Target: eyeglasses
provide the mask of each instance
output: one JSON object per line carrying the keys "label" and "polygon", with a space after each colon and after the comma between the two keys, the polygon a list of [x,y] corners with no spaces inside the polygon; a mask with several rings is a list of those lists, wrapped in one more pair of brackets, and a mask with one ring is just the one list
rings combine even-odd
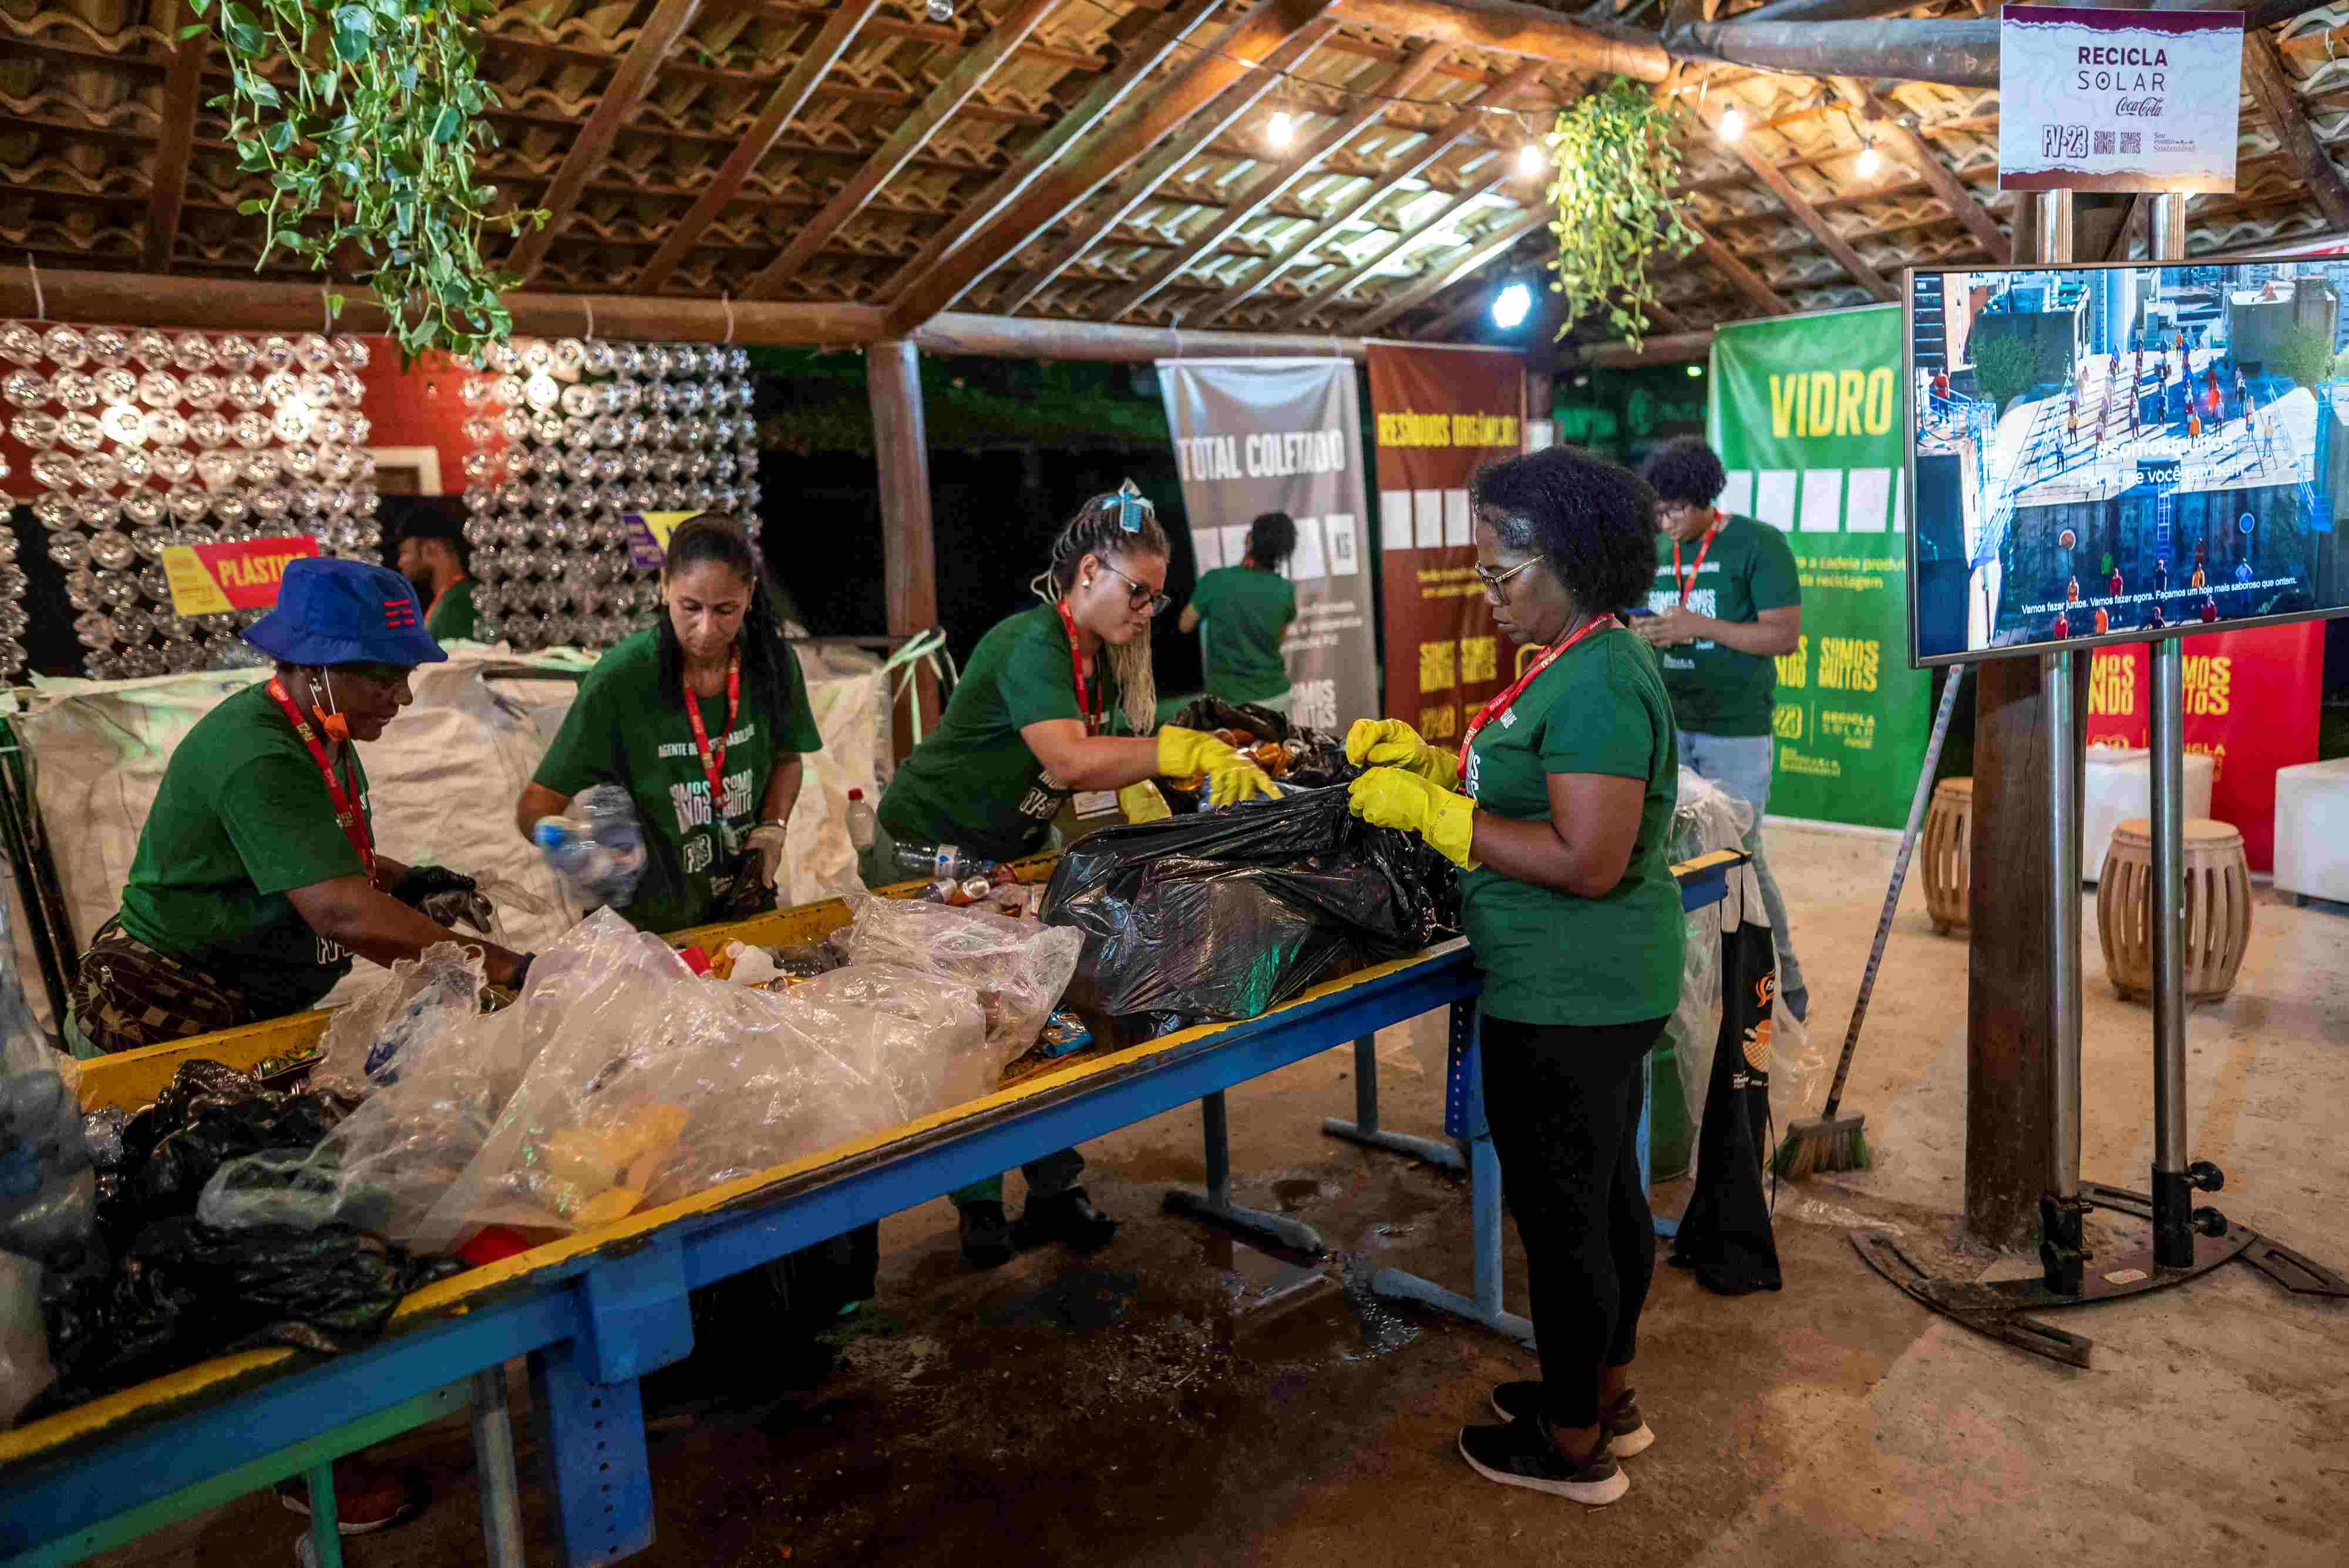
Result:
{"label": "eyeglasses", "polygon": [[1506,596],[1503,587],[1510,579],[1537,563],[1542,557],[1536,556],[1505,571],[1490,574],[1482,566],[1473,568],[1488,598],[1496,605],[1506,603]]}
{"label": "eyeglasses", "polygon": [[1172,604],[1171,596],[1154,589],[1102,561],[1102,568],[1119,577],[1129,586],[1129,609],[1143,610],[1147,605],[1147,613],[1154,617],[1164,613]]}

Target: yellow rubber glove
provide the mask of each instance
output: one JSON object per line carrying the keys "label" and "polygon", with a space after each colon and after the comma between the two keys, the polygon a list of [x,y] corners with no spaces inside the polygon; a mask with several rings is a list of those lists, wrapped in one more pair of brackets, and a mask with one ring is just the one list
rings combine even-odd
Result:
{"label": "yellow rubber glove", "polygon": [[1378,720],[1356,720],[1345,738],[1348,762],[1365,767],[1387,766],[1403,768],[1449,791],[1457,785],[1457,767],[1454,753],[1428,744],[1406,722],[1392,719]]}
{"label": "yellow rubber glove", "polygon": [[1373,825],[1415,833],[1462,869],[1475,870],[1479,865],[1472,854],[1475,802],[1403,768],[1377,765],[1361,774],[1349,787],[1352,814]]}
{"label": "yellow rubber glove", "polygon": [[1158,765],[1160,776],[1181,779],[1205,775],[1211,804],[1220,805],[1259,796],[1278,798],[1280,791],[1252,760],[1208,733],[1170,726],[1159,732]]}

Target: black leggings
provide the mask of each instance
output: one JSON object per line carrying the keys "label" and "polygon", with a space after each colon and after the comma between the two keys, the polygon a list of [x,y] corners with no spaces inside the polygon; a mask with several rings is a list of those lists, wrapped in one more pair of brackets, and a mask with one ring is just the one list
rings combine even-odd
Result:
{"label": "black leggings", "polygon": [[1657,1241],[1637,1159],[1636,1138],[1643,1096],[1643,1060],[1663,1031],[1666,1018],[1599,1027],[1528,1024],[1487,1016],[1481,1023],[1485,1116],[1504,1172],[1504,1188],[1527,1258],[1533,1320],[1542,1365],[1546,1413],[1554,1426],[1580,1428],[1599,1419],[1598,1377],[1600,1367],[1627,1366],[1635,1355],[1637,1326],[1652,1279]]}

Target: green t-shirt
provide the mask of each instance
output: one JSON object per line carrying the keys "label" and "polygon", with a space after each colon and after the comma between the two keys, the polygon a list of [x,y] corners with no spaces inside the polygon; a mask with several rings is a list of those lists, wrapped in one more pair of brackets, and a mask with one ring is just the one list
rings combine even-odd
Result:
{"label": "green t-shirt", "polygon": [[[657,630],[647,628],[625,639],[604,654],[581,683],[579,693],[534,774],[535,784],[569,797],[597,783],[618,784],[627,788],[645,834],[649,862],[632,902],[618,912],[642,930],[666,934],[709,921],[730,890],[740,853],[727,855],[712,815],[709,784],[679,692],[665,689],[659,678]],[[746,670],[739,715],[730,733],[726,693],[698,700],[711,749],[724,748],[722,818],[743,838],[754,827],[778,760],[820,750],[822,744],[795,656],[779,649],[787,691],[772,692]]]}
{"label": "green t-shirt", "polygon": [[437,640],[472,639],[476,637],[478,614],[473,597],[474,584],[471,578],[460,578],[436,598],[427,614],[426,631]]}
{"label": "green t-shirt", "polygon": [[1671,1014],[1679,1002],[1685,932],[1680,896],[1666,857],[1679,772],[1672,711],[1649,649],[1626,630],[1598,634],[1569,650],[1524,691],[1506,714],[1486,724],[1474,742],[1464,789],[1483,808],[1514,819],[1550,820],[1547,774],[1590,774],[1638,778],[1647,783],[1638,831],[1623,878],[1601,898],[1588,899],[1481,869],[1462,875],[1463,925],[1485,980],[1482,1008],[1491,1016],[1526,1023],[1597,1026],[1641,1021]]}
{"label": "green t-shirt", "polygon": [[[1743,516],[1727,516],[1697,566],[1698,544],[1681,546],[1682,575],[1695,569],[1687,606],[1693,613],[1734,623],[1754,621],[1763,610],[1799,606],[1801,597],[1795,559],[1782,531]],[[1773,657],[1745,653],[1706,640],[1656,649],[1680,729],[1721,736],[1754,736],[1771,733],[1775,670]],[[1663,535],[1649,607],[1661,612],[1680,603],[1672,560],[1673,540]]]}
{"label": "green t-shirt", "polygon": [[1206,688],[1211,694],[1233,702],[1252,702],[1286,694],[1292,687],[1281,649],[1284,631],[1296,616],[1294,584],[1278,573],[1243,566],[1212,569],[1197,579],[1191,603],[1201,618]]}
{"label": "green t-shirt", "polygon": [[[173,753],[141,834],[122,899],[120,919],[130,936],[243,992],[256,1019],[280,1016],[313,1006],[352,966],[350,952],[313,931],[287,898],[289,891],[338,877],[366,874],[364,865],[336,815],[332,800],[313,757],[262,681],[222,700],[191,729]],[[346,791],[372,826],[367,780],[355,746],[346,744],[337,766]]]}
{"label": "green t-shirt", "polygon": [[[926,737],[895,774],[877,811],[878,821],[900,845],[953,844],[989,859],[1007,860],[1039,850],[1062,803],[1071,793],[1050,778],[1020,733],[1026,725],[1059,719],[1081,719],[1067,632],[1053,607],[1040,606],[1005,618],[982,637],[957,684],[936,732]],[[1102,650],[1095,650],[1090,677],[1094,711],[1108,718],[1105,733],[1117,729],[1119,694]]]}

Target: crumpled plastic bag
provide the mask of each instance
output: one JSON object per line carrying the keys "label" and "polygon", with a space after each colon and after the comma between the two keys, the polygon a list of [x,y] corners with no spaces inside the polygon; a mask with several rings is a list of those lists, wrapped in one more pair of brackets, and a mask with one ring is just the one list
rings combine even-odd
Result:
{"label": "crumpled plastic bag", "polygon": [[11,1426],[18,1414],[54,1380],[55,1373],[48,1355],[47,1331],[41,1315],[39,1288],[43,1270],[37,1262],[11,1252],[0,1251],[0,1431]]}
{"label": "crumpled plastic bag", "polygon": [[0,1248],[36,1261],[57,1247],[78,1242],[88,1234],[95,1217],[96,1179],[77,1093],[78,1075],[71,1058],[52,1049],[36,1025],[16,981],[9,954],[5,899],[0,899]]}
{"label": "crumpled plastic bag", "polygon": [[411,1043],[434,1039],[448,1028],[479,1014],[484,983],[482,950],[455,942],[436,943],[417,959],[396,961],[386,979],[332,1012],[309,1085],[352,1099],[361,1098],[384,1083],[397,1080],[401,1054]]}
{"label": "crumpled plastic bag", "polygon": [[1103,829],[1065,850],[1047,891],[1041,919],[1082,933],[1083,951],[1067,1001],[1098,1029],[1111,1020],[1125,1038],[1145,1038],[1191,1022],[1252,1018],[1319,982],[1373,962],[1407,955],[1453,933],[1457,924],[1457,891],[1450,865],[1413,836],[1365,824],[1351,815],[1345,789],[1290,790],[1278,800],[1254,801],[1216,812]]}
{"label": "crumpled plastic bag", "polygon": [[227,1161],[267,1150],[308,1151],[325,1138],[344,1116],[345,1105],[325,1093],[288,1094],[267,1089],[252,1075],[210,1059],[184,1062],[158,1100],[133,1115],[123,1129],[123,1162],[102,1187],[98,1219],[109,1248],[119,1251],[149,1224],[160,1220],[191,1216],[206,1184]]}
{"label": "crumpled plastic bag", "polygon": [[846,950],[852,965],[883,964],[935,976],[975,990],[987,1012],[989,1042],[1023,1052],[1033,1044],[1075,972],[1083,941],[1080,935],[975,908],[957,908],[916,899],[858,898]]}

